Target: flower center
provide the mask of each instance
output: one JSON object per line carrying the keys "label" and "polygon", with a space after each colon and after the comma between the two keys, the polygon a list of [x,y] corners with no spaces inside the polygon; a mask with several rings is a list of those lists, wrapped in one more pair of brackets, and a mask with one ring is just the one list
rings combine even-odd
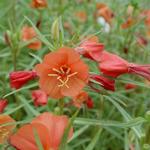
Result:
{"label": "flower center", "polygon": [[72,76],[74,76],[79,72],[74,72],[72,73],[70,68],[66,66],[62,66],[58,69],[54,68],[51,69],[55,72],[52,74],[48,74],[48,76],[52,77],[56,77],[57,79],[58,81],[59,79],[60,84],[57,86],[60,87],[66,86],[68,89],[69,87],[67,84],[69,80]]}

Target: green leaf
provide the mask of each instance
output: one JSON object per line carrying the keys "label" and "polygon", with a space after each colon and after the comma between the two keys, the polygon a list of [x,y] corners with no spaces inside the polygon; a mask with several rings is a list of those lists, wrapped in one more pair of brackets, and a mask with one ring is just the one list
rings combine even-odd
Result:
{"label": "green leaf", "polygon": [[26,16],[25,17],[25,18],[32,26],[38,35],[40,40],[52,51],[54,50],[54,48],[52,44],[45,38],[43,34],[41,34],[41,33],[30,19]]}
{"label": "green leaf", "polygon": [[26,107],[27,109],[26,108],[27,114],[29,110],[33,116],[38,116],[40,113],[33,108],[29,103],[29,101],[28,101],[22,96],[18,96],[18,99],[25,105],[25,109]]}
{"label": "green leaf", "polygon": [[69,121],[68,127],[65,129],[63,137],[60,144],[59,150],[66,150],[66,147],[68,139],[69,132],[72,126],[75,119],[79,112],[79,110],[77,110]]}
{"label": "green leaf", "polygon": [[86,150],[93,150],[98,140],[102,130],[101,127],[97,132],[92,140],[87,147]]}
{"label": "green leaf", "polygon": [[69,141],[70,142],[75,139],[88,129],[89,125],[86,125],[84,126],[78,130],[74,132],[73,136],[72,137]]}
{"label": "green leaf", "polygon": [[39,150],[44,150],[44,149],[41,142],[40,138],[36,129],[37,128],[33,128],[33,131],[35,139],[37,145]]}
{"label": "green leaf", "polygon": [[9,96],[24,90],[32,88],[37,86],[37,83],[36,83],[29,85],[25,87],[15,90],[3,96],[3,98],[5,98]]}
{"label": "green leaf", "polygon": [[99,126],[109,127],[109,126],[121,128],[127,128],[140,125],[145,122],[147,121],[143,118],[139,117],[138,118],[132,119],[131,119],[128,121],[124,123],[120,122],[107,120],[107,121],[92,119],[80,118],[76,118],[74,122],[74,124],[81,125],[83,125],[96,126],[94,125]]}
{"label": "green leaf", "polygon": [[[108,99],[106,100],[109,100],[112,104],[113,102],[113,104],[118,110],[122,115],[127,122],[130,122],[131,120],[135,120],[133,119],[132,118],[119,104],[111,98],[107,96],[103,96],[106,98]],[[140,127],[137,126],[137,125],[133,125],[137,127],[132,127],[132,128],[138,137],[141,138],[142,136],[142,132],[140,128]],[[144,119],[143,121],[145,122],[147,120]]]}

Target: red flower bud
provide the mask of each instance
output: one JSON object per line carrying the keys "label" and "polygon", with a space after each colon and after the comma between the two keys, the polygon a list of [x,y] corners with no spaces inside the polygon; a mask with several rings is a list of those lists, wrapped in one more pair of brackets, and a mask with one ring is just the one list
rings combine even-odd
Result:
{"label": "red flower bud", "polygon": [[44,91],[40,90],[35,90],[33,91],[32,92],[32,98],[34,101],[34,105],[37,106],[42,105],[46,105],[48,100],[48,96],[47,95]]}
{"label": "red flower bud", "polygon": [[145,78],[150,81],[150,64],[146,65],[141,65],[130,63],[128,65],[128,73],[135,74],[139,75]]}
{"label": "red flower bud", "polygon": [[98,75],[94,74],[91,74],[90,77],[90,79],[93,79],[89,81],[93,82],[91,81],[94,80],[100,84],[104,89],[108,90],[115,91],[115,81],[110,79],[103,76]]}
{"label": "red flower bud", "polygon": [[101,55],[101,59],[99,64],[99,68],[102,73],[109,76],[114,77],[118,77],[120,75],[128,72],[128,62],[118,56],[105,51],[103,51]]}
{"label": "red flower bud", "polygon": [[125,85],[125,89],[127,90],[134,89],[138,86],[137,85],[129,83]]}
{"label": "red flower bud", "polygon": [[102,50],[103,52],[104,46],[103,44],[91,41],[88,40],[88,41],[83,42],[80,46],[76,48],[76,51],[80,54],[87,58],[92,59],[90,60],[100,61],[100,57]]}
{"label": "red flower bud", "polygon": [[33,78],[37,77],[37,75],[35,71],[17,71],[15,72],[11,72],[10,75],[10,84],[12,88],[19,89],[20,88],[29,81],[35,79]]}
{"label": "red flower bud", "polygon": [[4,113],[3,112],[6,107],[8,103],[6,99],[1,99],[0,102],[0,113]]}
{"label": "red flower bud", "polygon": [[91,109],[95,106],[94,105],[93,100],[89,97],[87,101],[86,102],[87,107]]}
{"label": "red flower bud", "polygon": [[105,51],[103,51],[101,55],[101,59],[99,64],[99,68],[102,73],[109,76],[113,77],[117,77],[123,74],[129,73],[130,74],[136,74],[141,76],[149,80],[150,80],[150,64],[146,65],[140,65],[132,63],[130,63],[118,56]]}

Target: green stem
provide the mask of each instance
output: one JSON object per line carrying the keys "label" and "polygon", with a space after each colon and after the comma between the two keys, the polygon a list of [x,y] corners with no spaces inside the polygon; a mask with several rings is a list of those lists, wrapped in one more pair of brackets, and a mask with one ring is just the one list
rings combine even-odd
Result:
{"label": "green stem", "polygon": [[60,115],[62,115],[64,110],[64,99],[60,99],[58,105],[60,109]]}

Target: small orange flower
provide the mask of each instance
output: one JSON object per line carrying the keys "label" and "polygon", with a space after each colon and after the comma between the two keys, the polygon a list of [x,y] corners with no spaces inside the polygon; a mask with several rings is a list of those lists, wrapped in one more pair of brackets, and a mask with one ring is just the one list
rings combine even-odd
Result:
{"label": "small orange flower", "polygon": [[15,127],[14,123],[13,125],[9,125],[3,126],[5,124],[13,123],[16,121],[9,116],[7,115],[0,115],[0,144],[3,144],[9,137],[12,131]]}
{"label": "small orange flower", "polygon": [[45,0],[32,0],[31,6],[34,8],[42,8],[47,7],[47,1]]}
{"label": "small orange flower", "polygon": [[[58,116],[48,112],[45,112],[37,117],[29,124],[22,126],[15,134],[10,137],[10,141],[11,145],[15,147],[20,150],[38,150],[38,149],[35,138],[35,133],[36,133],[40,140],[44,150],[58,150],[59,146],[63,136],[65,130],[68,125],[69,121],[67,116],[63,115],[64,116]],[[73,128],[71,128],[69,134],[69,138],[71,138],[73,134]],[[34,132],[35,130],[36,132]]]}
{"label": "small orange flower", "polygon": [[140,17],[145,19],[144,22],[145,20],[145,25],[148,27],[150,27],[150,10],[145,10],[141,13]]}
{"label": "small orange flower", "polygon": [[84,88],[87,83],[88,79],[88,66],[80,59],[80,55],[73,49],[66,47],[62,47],[64,48],[60,48],[57,52],[52,52],[46,55],[44,58],[43,62],[40,64],[36,65],[35,69],[40,78],[39,83],[41,89],[47,93],[50,97],[55,98],[61,98],[65,96],[71,96],[71,97],[76,95]]}
{"label": "small orange flower", "polygon": [[128,18],[122,25],[121,24],[122,29],[127,29],[131,27],[135,24],[135,20],[133,18],[129,17]]}
{"label": "small orange flower", "polygon": [[111,21],[114,16],[114,15],[112,11],[106,4],[102,3],[97,3],[96,6],[97,9],[96,14],[97,17],[101,17],[100,16],[104,18],[106,21],[107,22],[110,24],[111,24]]}
{"label": "small orange flower", "polygon": [[[35,39],[33,38],[37,38],[37,35],[33,27],[25,26],[24,26],[22,30],[22,33],[21,37],[22,41],[26,42],[30,42],[28,41]],[[28,45],[28,48],[35,50],[37,50],[41,48],[42,44],[40,40],[36,39]]]}
{"label": "small orange flower", "polygon": [[85,22],[87,21],[87,13],[84,11],[79,11],[75,13],[76,17],[78,17],[80,21],[84,23]]}

